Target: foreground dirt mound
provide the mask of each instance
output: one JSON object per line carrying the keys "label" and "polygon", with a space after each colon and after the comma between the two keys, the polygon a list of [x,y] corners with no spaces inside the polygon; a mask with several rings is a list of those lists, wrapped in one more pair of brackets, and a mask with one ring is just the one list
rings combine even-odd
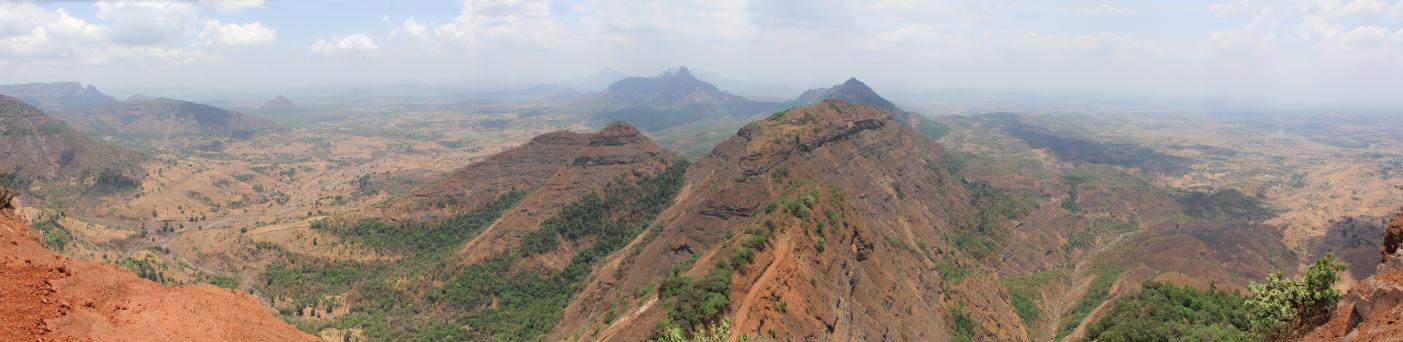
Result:
{"label": "foreground dirt mound", "polygon": [[66,258],[47,250],[29,235],[29,228],[13,211],[5,210],[0,212],[0,294],[0,340],[14,341],[312,341],[316,339],[282,322],[252,297],[236,291],[205,285],[170,287],[146,280],[116,266]]}
{"label": "foreground dirt mound", "polygon": [[1384,229],[1385,241],[1383,249],[1383,262],[1379,265],[1375,275],[1357,284],[1346,293],[1333,313],[1330,321],[1303,340],[1308,341],[1396,341],[1403,340],[1403,255],[1400,251],[1398,243],[1400,232],[1403,228],[1403,212],[1399,212]]}

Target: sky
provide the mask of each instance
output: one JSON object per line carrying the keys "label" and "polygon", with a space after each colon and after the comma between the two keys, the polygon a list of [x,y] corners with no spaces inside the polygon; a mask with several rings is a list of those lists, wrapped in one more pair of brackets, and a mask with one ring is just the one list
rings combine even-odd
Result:
{"label": "sky", "polygon": [[0,0],[0,83],[75,81],[107,88],[178,87],[275,93],[282,89],[319,86],[417,84],[487,89],[505,89],[579,78],[606,67],[635,75],[652,75],[679,64],[735,79],[800,89],[831,85],[856,76],[879,90],[911,92],[960,91],[1045,94],[1091,94],[1132,97],[1218,99],[1267,103],[1314,103],[1403,107],[1403,0],[1027,1],[857,0],[496,0],[346,1],[309,0],[93,1],[23,2]]}

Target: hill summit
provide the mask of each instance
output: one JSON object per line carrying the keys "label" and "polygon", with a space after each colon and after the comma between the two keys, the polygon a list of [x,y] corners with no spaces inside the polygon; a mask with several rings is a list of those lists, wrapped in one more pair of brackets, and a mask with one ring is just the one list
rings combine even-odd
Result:
{"label": "hill summit", "polygon": [[260,106],[257,110],[262,113],[282,113],[295,111],[299,109],[294,103],[280,95]]}
{"label": "hill summit", "polygon": [[667,71],[655,77],[628,77],[612,84],[598,96],[598,101],[608,109],[595,114],[596,121],[623,121],[631,123],[646,131],[656,131],[701,120],[710,117],[743,117],[778,108],[777,104],[757,102],[722,91],[712,84],[697,78],[684,66],[672,71]]}
{"label": "hill summit", "polygon": [[904,120],[909,114],[878,94],[866,84],[853,77],[842,83],[828,88],[818,88],[807,90],[789,104],[794,105],[803,105],[816,103],[832,99],[842,100],[847,102],[867,105],[881,109],[900,119]]}

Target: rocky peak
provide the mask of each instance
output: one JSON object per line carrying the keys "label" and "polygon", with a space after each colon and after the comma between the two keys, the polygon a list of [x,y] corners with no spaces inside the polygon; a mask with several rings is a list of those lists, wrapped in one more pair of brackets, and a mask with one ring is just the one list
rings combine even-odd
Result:
{"label": "rocky peak", "polygon": [[680,66],[675,72],[671,74],[672,77],[681,79],[690,80],[698,80],[692,74],[686,66]]}
{"label": "rocky peak", "polygon": [[613,122],[597,133],[590,139],[590,146],[615,146],[636,143],[642,140],[646,139],[640,131],[634,127],[624,122]]}
{"label": "rocky peak", "polygon": [[908,115],[894,104],[879,95],[870,87],[853,76],[842,83],[829,88],[817,88],[806,91],[789,104],[796,105],[802,105],[822,102],[826,100],[837,99],[848,102],[862,104],[875,107],[888,112],[895,117],[904,120]]}

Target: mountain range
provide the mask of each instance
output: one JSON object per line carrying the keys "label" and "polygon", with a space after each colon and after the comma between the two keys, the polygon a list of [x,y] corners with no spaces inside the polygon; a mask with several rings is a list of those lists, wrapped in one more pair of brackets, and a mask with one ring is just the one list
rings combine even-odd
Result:
{"label": "mountain range", "polygon": [[135,162],[142,157],[137,153],[90,139],[67,125],[46,115],[43,111],[13,97],[0,95],[0,156],[0,172],[7,172],[27,179],[42,178],[62,178],[93,179],[101,185],[107,183],[129,183],[128,178],[135,177]]}
{"label": "mountain range", "polygon": [[85,87],[81,84],[76,82],[60,82],[58,83],[36,83],[9,85],[0,85],[0,93],[17,98],[31,105],[47,111],[60,111],[92,106],[99,106],[117,103],[115,99],[99,91],[96,87],[89,85]]}

